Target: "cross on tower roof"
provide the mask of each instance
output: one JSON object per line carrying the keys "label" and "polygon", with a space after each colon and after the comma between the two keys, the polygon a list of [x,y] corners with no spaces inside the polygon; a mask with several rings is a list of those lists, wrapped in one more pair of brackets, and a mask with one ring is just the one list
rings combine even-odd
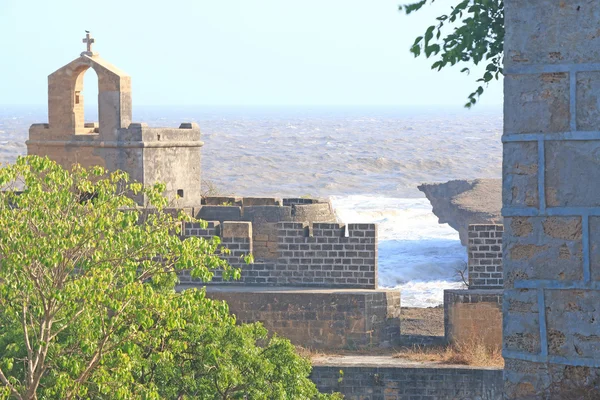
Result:
{"label": "cross on tower roof", "polygon": [[87,51],[82,53],[82,55],[87,55],[89,56],[98,55],[92,51],[92,44],[96,42],[95,41],[94,37],[93,39],[89,31],[86,31],[86,37],[82,39],[82,42],[87,44]]}

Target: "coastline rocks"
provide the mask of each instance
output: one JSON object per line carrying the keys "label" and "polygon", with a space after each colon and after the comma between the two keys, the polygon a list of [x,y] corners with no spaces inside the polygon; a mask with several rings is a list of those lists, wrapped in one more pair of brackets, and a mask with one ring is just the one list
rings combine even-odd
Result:
{"label": "coastline rocks", "polygon": [[461,243],[466,246],[468,242],[468,224],[502,223],[501,213],[502,201],[501,193],[502,185],[501,179],[476,179],[474,180],[455,180],[444,183],[422,184],[417,188],[425,194],[433,208],[433,212],[439,219],[440,224],[447,223],[459,232]]}

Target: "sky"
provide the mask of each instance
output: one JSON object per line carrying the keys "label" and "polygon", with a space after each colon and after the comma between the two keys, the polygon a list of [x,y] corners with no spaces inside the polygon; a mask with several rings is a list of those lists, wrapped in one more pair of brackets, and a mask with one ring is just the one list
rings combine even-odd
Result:
{"label": "sky", "polygon": [[[422,34],[438,15],[448,11],[454,0],[439,1],[417,13],[408,16],[398,11],[398,6],[409,0],[171,0],[0,0],[0,105],[42,105],[47,103],[47,75],[79,56],[85,49],[82,39],[89,29],[96,41],[94,49],[103,58],[131,75],[134,105],[293,106],[415,106],[427,105],[461,106],[476,87],[477,69],[469,76],[460,72],[461,66],[439,72],[429,69],[433,61],[414,57],[408,51],[415,37]],[[494,81],[488,88],[481,101],[481,105],[496,107],[502,103],[502,83]],[[85,74],[85,105],[93,104],[97,94],[96,77],[91,69]]]}

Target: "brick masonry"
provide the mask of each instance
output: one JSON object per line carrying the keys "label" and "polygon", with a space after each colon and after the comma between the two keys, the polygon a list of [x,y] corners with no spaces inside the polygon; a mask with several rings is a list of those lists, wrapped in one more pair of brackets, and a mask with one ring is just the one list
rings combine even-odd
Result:
{"label": "brick masonry", "polygon": [[192,215],[197,218],[210,221],[247,221],[253,224],[253,253],[256,261],[276,263],[278,256],[277,222],[336,222],[336,216],[329,201],[319,199],[299,198],[282,198],[228,197],[204,197],[201,205],[194,207]]}
{"label": "brick masonry", "polygon": [[279,288],[263,288],[210,286],[206,288],[208,297],[218,300],[225,300],[228,304],[231,312],[236,315],[239,322],[262,322],[268,330],[290,339],[294,344],[309,348],[322,349],[357,349],[375,346],[386,346],[394,344],[400,335],[400,292],[392,290],[371,290]]}
{"label": "brick masonry", "polygon": [[504,228],[502,224],[473,224],[468,226],[468,273],[469,289],[501,289],[503,285],[502,250],[502,239]]}
{"label": "brick masonry", "polygon": [[278,246],[279,256],[277,264],[277,270],[287,272],[287,284],[303,284],[368,288],[377,288],[377,228],[375,224],[351,224],[347,226],[335,223],[314,223],[312,227],[304,223],[279,223],[278,228]]}
{"label": "brick masonry", "polygon": [[[435,368],[421,367],[417,368],[401,367],[327,366],[314,366],[312,371],[311,378],[322,392],[329,393],[336,391],[342,393],[347,400],[496,400],[502,399],[502,369],[478,369],[449,367],[445,368]],[[339,373],[343,370],[343,376]]]}
{"label": "brick masonry", "polygon": [[491,348],[501,349],[502,343],[502,304],[503,290],[477,290],[471,289],[467,290],[444,290],[444,316],[445,338],[448,343],[462,344],[475,342],[483,344]]}
{"label": "brick masonry", "polygon": [[[208,222],[208,229],[201,229],[198,223],[185,223],[183,231],[183,236],[198,236],[209,240],[215,236],[222,236],[221,243],[232,251],[225,257],[232,266],[241,269],[241,279],[237,281],[223,281],[220,271],[215,271],[215,276],[211,284],[290,286],[332,287],[373,289],[377,288],[377,226],[373,224],[351,224],[347,226],[335,223],[315,223],[311,226],[305,223],[283,222],[276,223],[277,257],[274,261],[256,261],[251,264],[246,264],[242,257],[254,252],[254,236],[250,227],[243,231],[245,235],[223,235],[229,226],[245,224],[254,228],[249,222],[213,222]],[[180,277],[181,283],[200,283],[184,272]]]}

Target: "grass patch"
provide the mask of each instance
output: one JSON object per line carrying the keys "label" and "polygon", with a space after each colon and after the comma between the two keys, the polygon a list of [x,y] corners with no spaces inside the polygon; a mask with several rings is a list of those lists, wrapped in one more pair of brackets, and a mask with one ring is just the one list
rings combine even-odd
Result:
{"label": "grass patch", "polygon": [[487,367],[504,367],[504,360],[502,356],[500,346],[488,346],[479,340],[472,340],[461,343],[440,347],[435,347],[415,346],[411,348],[400,349],[394,356],[394,358],[401,358],[413,361],[430,362],[437,362],[445,364],[454,364]]}

